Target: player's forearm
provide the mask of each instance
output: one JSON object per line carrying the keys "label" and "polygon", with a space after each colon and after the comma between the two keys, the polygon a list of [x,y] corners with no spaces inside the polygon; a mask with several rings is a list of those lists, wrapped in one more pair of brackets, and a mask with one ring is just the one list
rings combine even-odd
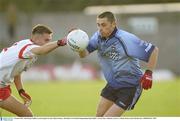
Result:
{"label": "player's forearm", "polygon": [[150,70],[154,70],[155,69],[158,57],[158,54],[159,50],[156,46],[152,53],[147,64],[147,69]]}
{"label": "player's forearm", "polygon": [[14,82],[17,90],[23,89],[23,85],[21,81],[21,75],[16,76],[14,78]]}
{"label": "player's forearm", "polygon": [[86,50],[82,50],[84,51],[80,51],[79,54],[80,58],[84,58],[85,57],[90,53]]}
{"label": "player's forearm", "polygon": [[34,48],[30,51],[33,51],[31,52],[37,55],[43,55],[48,53],[52,51],[57,48],[58,48],[57,41],[53,42],[51,42],[39,47],[35,48]]}

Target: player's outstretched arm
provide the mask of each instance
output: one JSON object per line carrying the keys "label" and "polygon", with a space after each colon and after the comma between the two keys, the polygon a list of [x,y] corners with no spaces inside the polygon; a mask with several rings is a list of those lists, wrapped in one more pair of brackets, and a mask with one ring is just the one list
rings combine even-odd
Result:
{"label": "player's outstretched arm", "polygon": [[52,51],[59,47],[60,46],[65,46],[66,44],[66,38],[56,41],[52,42],[50,42],[42,46],[33,48],[32,50],[31,48],[31,52],[37,55],[43,55],[47,54]]}

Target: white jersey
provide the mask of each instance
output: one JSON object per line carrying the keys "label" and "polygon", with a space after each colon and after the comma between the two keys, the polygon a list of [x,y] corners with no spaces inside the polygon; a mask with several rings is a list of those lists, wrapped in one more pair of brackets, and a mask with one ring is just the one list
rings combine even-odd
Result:
{"label": "white jersey", "polygon": [[30,50],[35,47],[40,47],[37,45],[33,44],[33,42],[29,39],[25,39],[27,40],[22,40],[12,45],[11,47],[3,49],[1,53],[0,54],[0,86],[3,87],[9,85],[14,81],[13,77],[20,74],[24,71],[25,71],[31,67],[33,63],[37,60],[37,55],[33,54]]}

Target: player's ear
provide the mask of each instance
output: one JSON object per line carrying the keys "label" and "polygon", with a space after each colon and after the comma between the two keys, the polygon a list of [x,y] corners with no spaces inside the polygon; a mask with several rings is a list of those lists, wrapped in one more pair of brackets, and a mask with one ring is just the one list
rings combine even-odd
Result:
{"label": "player's ear", "polygon": [[114,27],[116,27],[116,22],[114,20],[112,23],[113,28]]}

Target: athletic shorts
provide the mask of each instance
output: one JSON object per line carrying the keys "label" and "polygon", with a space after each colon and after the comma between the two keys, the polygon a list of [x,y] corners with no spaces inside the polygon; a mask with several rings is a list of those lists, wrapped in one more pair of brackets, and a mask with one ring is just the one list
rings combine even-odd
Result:
{"label": "athletic shorts", "polygon": [[0,101],[3,101],[7,99],[11,94],[11,90],[10,85],[2,88],[0,88]]}
{"label": "athletic shorts", "polygon": [[137,102],[142,92],[142,90],[141,86],[137,87],[125,87],[117,89],[115,89],[108,84],[102,89],[101,96],[113,102],[123,109],[126,110],[132,110]]}

